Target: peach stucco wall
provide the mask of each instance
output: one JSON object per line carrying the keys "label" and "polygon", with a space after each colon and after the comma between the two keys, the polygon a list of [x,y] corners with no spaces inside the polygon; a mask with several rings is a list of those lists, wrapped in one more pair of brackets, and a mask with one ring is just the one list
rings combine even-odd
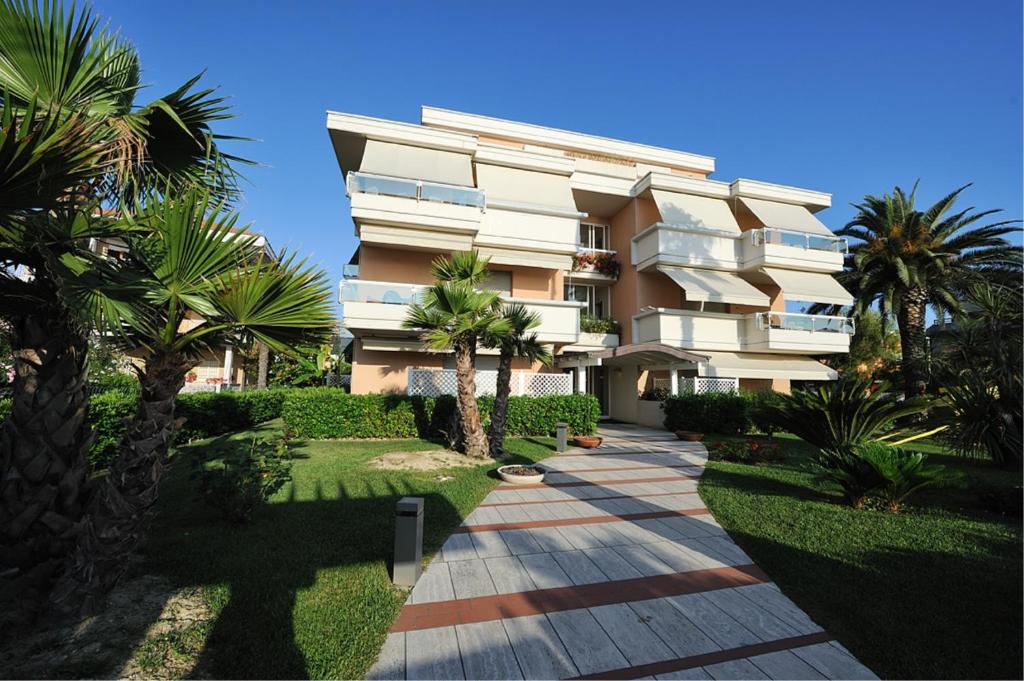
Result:
{"label": "peach stucco wall", "polygon": [[418,284],[428,284],[432,282],[431,271],[431,263],[439,254],[434,253],[369,246],[364,244],[360,246],[359,259],[359,278],[372,281]]}
{"label": "peach stucco wall", "polygon": [[407,387],[407,367],[418,367],[441,368],[443,364],[443,357],[438,354],[405,352],[373,351],[363,350],[361,341],[357,340],[353,352],[352,381],[351,391],[356,394],[388,392],[405,392]]}
{"label": "peach stucco wall", "polygon": [[780,378],[768,379],[746,378],[741,378],[739,382],[741,390],[753,392],[769,390],[773,390],[780,393],[789,394],[791,390],[791,386],[790,379]]}

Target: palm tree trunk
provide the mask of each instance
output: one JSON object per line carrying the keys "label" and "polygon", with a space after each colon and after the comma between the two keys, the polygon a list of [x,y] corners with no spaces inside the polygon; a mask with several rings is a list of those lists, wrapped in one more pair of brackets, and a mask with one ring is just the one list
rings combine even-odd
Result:
{"label": "palm tree trunk", "polygon": [[904,380],[904,393],[907,398],[924,394],[927,388],[926,325],[927,292],[920,288],[912,288],[903,293],[900,304],[897,319],[900,335],[902,358],[902,372]]}
{"label": "palm tree trunk", "polygon": [[257,390],[267,390],[269,362],[269,347],[261,341],[258,345],[258,365]]}
{"label": "palm tree trunk", "polygon": [[143,538],[150,512],[157,501],[160,483],[176,426],[174,415],[176,397],[192,364],[179,354],[165,353],[147,358],[145,368],[140,377],[141,388],[138,409],[123,438],[120,454],[107,475],[100,479],[89,501],[88,515],[84,520],[75,549],[66,562],[65,571],[50,597],[56,609],[91,614],[100,608],[104,597],[130,565],[128,560]]}
{"label": "palm tree trunk", "polygon": [[475,369],[473,358],[475,348],[473,343],[459,342],[454,347],[456,366],[457,390],[457,404],[461,419],[464,439],[465,453],[469,456],[475,458],[487,458],[489,453],[487,440],[482,427],[480,414],[475,394]]}
{"label": "palm tree trunk", "polygon": [[40,314],[12,318],[9,330],[13,350],[15,374],[11,410],[0,432],[0,576],[0,623],[31,617],[41,604],[65,555],[74,547],[74,527],[84,512],[83,493],[88,473],[88,451],[93,437],[87,421],[88,398],[87,377],[87,337],[70,321],[68,312],[57,303]]}
{"label": "palm tree trunk", "polygon": [[491,419],[488,430],[488,439],[491,454],[495,456],[502,452],[506,429],[508,403],[511,390],[512,356],[512,351],[503,347],[500,352],[497,379],[496,393],[491,415]]}

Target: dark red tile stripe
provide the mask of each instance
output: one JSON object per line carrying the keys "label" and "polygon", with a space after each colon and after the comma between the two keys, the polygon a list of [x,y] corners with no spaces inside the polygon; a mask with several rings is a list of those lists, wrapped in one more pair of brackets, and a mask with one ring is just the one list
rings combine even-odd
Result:
{"label": "dark red tile stripe", "polygon": [[661,469],[698,468],[701,466],[694,464],[648,464],[628,467],[612,467],[577,469],[567,470],[551,469],[547,469],[548,474],[555,474],[559,473],[566,474],[572,474],[588,472],[612,472],[638,470]]}
{"label": "dark red tile stripe", "polygon": [[682,516],[703,515],[709,513],[708,509],[702,507],[691,509],[656,511],[628,514],[612,514],[604,516],[579,517],[571,518],[473,525],[461,526],[455,529],[453,533],[467,533],[493,531],[581,525],[601,524],[614,522],[663,518]]}
{"label": "dark red tile stripe", "polygon": [[724,662],[826,642],[834,640],[832,636],[825,632],[810,634],[776,640],[708,653],[612,670],[572,678],[579,679],[634,679],[670,673],[687,669]]}
{"label": "dark red tile stripe", "polygon": [[676,475],[672,476],[592,481],[578,481],[558,483],[513,484],[500,485],[494,489],[501,490],[557,488],[564,487],[593,486],[600,486],[612,484],[625,484],[687,480],[698,480],[701,476],[687,475]]}
{"label": "dark red tile stripe", "polygon": [[514,502],[501,502],[486,504],[480,504],[479,507],[493,507],[516,506],[543,504],[555,504],[575,502],[587,502],[603,500],[628,499],[652,497],[676,495],[690,495],[697,494],[696,490],[687,492],[666,492],[645,494],[627,495],[616,495],[550,500],[524,501]]}
{"label": "dark red tile stripe", "polygon": [[634,601],[645,600],[756,584],[769,581],[768,576],[756,566],[752,565],[719,568],[574,586],[538,590],[441,602],[405,605],[392,628],[391,632],[399,632],[481,622]]}

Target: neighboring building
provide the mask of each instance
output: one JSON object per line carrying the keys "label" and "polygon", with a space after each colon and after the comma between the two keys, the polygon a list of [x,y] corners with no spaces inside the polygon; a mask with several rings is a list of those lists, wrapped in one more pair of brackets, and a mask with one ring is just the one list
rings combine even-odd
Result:
{"label": "neighboring building", "polygon": [[[233,346],[226,345],[219,348],[211,348],[201,357],[193,369],[187,374],[185,383],[181,392],[217,392],[225,390],[240,390],[251,384],[255,385],[258,377],[248,375]],[[128,248],[124,241],[115,237],[102,239],[89,239],[89,250],[105,257],[122,259],[127,256]],[[247,231],[246,235],[251,238],[254,247],[269,255],[273,253],[264,235]],[[203,320],[197,316],[186,321],[181,330],[185,331],[198,325]],[[133,362],[141,362],[138,358]],[[239,231],[232,228],[231,232]]]}
{"label": "neighboring building", "polygon": [[[716,164],[712,157],[423,106],[421,126],[329,111],[326,123],[345,181],[359,245],[340,286],[345,325],[354,336],[352,392],[396,391],[427,394],[450,390],[451,356],[425,352],[415,333],[400,328],[408,306],[431,281],[430,262],[440,255],[473,248],[491,259],[491,286],[541,314],[540,340],[552,346],[554,367],[520,366],[512,387],[522,393],[585,391],[597,395],[607,416],[626,421],[651,421],[637,395],[658,383],[673,390],[789,389],[791,381],[834,379],[837,374],[811,357],[848,351],[853,322],[850,318],[787,313],[794,301],[850,305],[851,297],[830,275],[841,270],[846,244],[813,215],[831,204],[830,194],[743,179],[729,183],[708,179]],[[494,369],[497,358],[481,350],[477,369]],[[493,379],[485,370],[477,375],[483,393]]]}

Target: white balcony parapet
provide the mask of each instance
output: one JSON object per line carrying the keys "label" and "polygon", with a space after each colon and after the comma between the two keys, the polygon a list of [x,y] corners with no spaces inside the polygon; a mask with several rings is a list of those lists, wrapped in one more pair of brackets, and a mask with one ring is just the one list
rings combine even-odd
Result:
{"label": "white balcony parapet", "polygon": [[427,286],[387,282],[345,279],[340,284],[340,302],[373,303],[404,305],[420,302]]}
{"label": "white balcony parapet", "polygon": [[346,179],[346,187],[349,197],[354,193],[361,193],[413,199],[419,202],[427,202],[476,207],[483,213],[486,208],[485,194],[482,190],[474,188],[357,172],[349,172]]}
{"label": "white balcony parapet", "polygon": [[[572,375],[565,373],[553,373],[513,371],[510,382],[511,396],[522,396],[564,395],[572,393]],[[457,390],[457,378],[455,369],[422,369],[409,367],[408,372],[407,394],[412,395],[435,397],[443,395],[455,395]],[[475,373],[476,396],[496,394],[497,378],[497,371],[477,369]]]}
{"label": "white balcony parapet", "polygon": [[805,331],[813,332],[840,333],[851,335],[855,334],[855,320],[849,317],[792,313],[763,312],[756,315],[758,328],[762,330],[773,329]]}
{"label": "white balcony parapet", "polygon": [[844,254],[848,253],[848,240],[842,237],[830,237],[798,231],[773,228],[761,228],[748,231],[753,245],[757,246],[769,244],[801,248],[807,250],[816,250]]}

